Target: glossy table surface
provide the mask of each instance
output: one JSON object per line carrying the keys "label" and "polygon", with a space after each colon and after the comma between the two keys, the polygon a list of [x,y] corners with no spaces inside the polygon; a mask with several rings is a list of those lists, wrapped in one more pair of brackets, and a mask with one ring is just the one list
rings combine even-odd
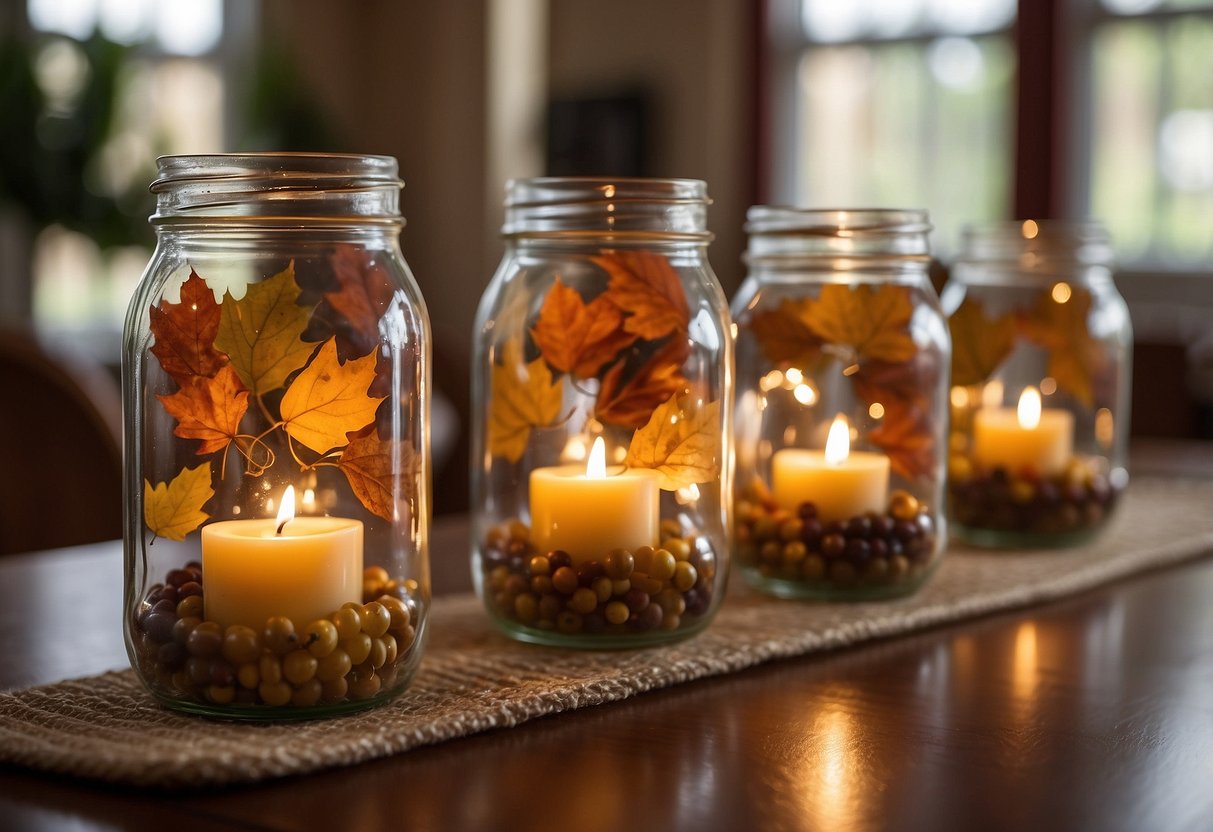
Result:
{"label": "glossy table surface", "polygon": [[[1049,605],[988,617],[838,652],[804,657],[418,750],[361,766],[247,787],[167,793],[126,789],[0,768],[0,829],[526,829],[571,831],[644,829],[1177,830],[1213,828],[1213,558],[1144,575]],[[121,546],[109,543],[0,559],[0,688],[20,687],[127,666],[119,626]],[[437,522],[434,537],[435,590],[454,591],[468,586],[463,521]],[[1135,471],[1213,477],[1213,448],[1151,445],[1134,456]]]}

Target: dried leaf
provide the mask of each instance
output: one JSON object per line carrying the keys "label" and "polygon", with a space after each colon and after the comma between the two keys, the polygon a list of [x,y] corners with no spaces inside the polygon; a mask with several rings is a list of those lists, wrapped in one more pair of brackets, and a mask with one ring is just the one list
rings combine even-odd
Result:
{"label": "dried leaf", "polygon": [[392,300],[394,287],[386,269],[375,261],[373,253],[345,244],[337,246],[330,258],[331,267],[339,285],[339,290],[324,292],[324,299],[340,320],[333,321],[334,331],[352,344],[356,355],[364,355],[380,342],[379,323]]}
{"label": "dried leaf", "polygon": [[813,331],[826,342],[851,347],[857,354],[857,359],[879,359],[892,362],[909,361],[917,349],[909,333],[909,322],[913,311],[908,288],[903,286],[887,285],[873,286],[861,284],[853,288],[840,284],[826,284],[816,301],[810,303],[804,314],[806,322]]}
{"label": "dried leaf", "polygon": [[288,434],[307,447],[321,454],[348,443],[347,434],[361,430],[374,420],[376,409],[383,398],[368,395],[368,390],[375,377],[376,353],[371,353],[340,365],[337,354],[335,340],[331,338],[322,345],[312,361],[292,382],[283,396],[280,407],[281,416]]}
{"label": "dried leaf", "polygon": [[949,326],[953,345],[952,366],[952,384],[963,386],[979,384],[990,378],[1014,348],[1016,337],[1016,319],[1010,315],[995,317],[987,316],[980,301],[967,297],[960,306],[949,318]]}
{"label": "dried leaf", "polygon": [[851,378],[856,392],[867,404],[880,403],[885,406],[892,398],[907,401],[920,401],[927,392],[935,389],[940,374],[940,363],[934,353],[920,350],[911,361],[891,362],[872,360],[863,362]]}
{"label": "dried leaf", "polygon": [[609,274],[608,288],[604,296],[625,313],[624,330],[647,340],[655,340],[670,334],[682,335],[686,333],[690,317],[689,308],[681,281],[666,257],[643,251],[617,251],[591,259]]}
{"label": "dried leaf", "polygon": [[511,462],[517,462],[524,454],[532,428],[545,426],[553,422],[559,413],[562,399],[562,384],[558,381],[553,382],[552,374],[541,356],[528,363],[524,359],[519,339],[512,339],[504,345],[501,363],[492,367],[488,444],[491,455],[503,457]]}
{"label": "dried leaf", "polygon": [[220,322],[221,310],[205,280],[191,269],[190,276],[181,287],[180,303],[172,304],[165,301],[150,308],[150,327],[156,341],[150,350],[158,359],[162,369],[181,385],[188,378],[213,376],[227,361],[227,356],[213,348]]}
{"label": "dried leaf", "polygon": [[594,378],[602,368],[637,340],[637,335],[623,330],[624,316],[618,307],[601,295],[587,305],[577,291],[557,279],[545,297],[532,336],[544,359],[555,369],[582,379]]}
{"label": "dried leaf", "polygon": [[174,394],[158,397],[167,412],[178,420],[178,424],[174,429],[174,435],[184,439],[198,439],[203,441],[195,453],[203,455],[226,448],[239,432],[239,425],[247,409],[249,393],[243,386],[234,370],[229,366],[224,366],[211,378],[196,376],[188,377],[181,382],[181,389]]}
{"label": "dried leaf", "polygon": [[777,309],[756,312],[750,316],[748,329],[755,335],[764,354],[774,364],[805,368],[811,365],[820,354],[823,341],[809,326],[807,311],[814,301],[806,299],[784,299]]}
{"label": "dried leaf", "polygon": [[382,440],[377,429],[362,435],[355,436],[340,454],[339,467],[348,479],[351,489],[368,511],[389,521],[396,520],[398,502],[410,500],[415,491],[418,462],[415,452],[408,442],[400,441],[390,442]]}
{"label": "dried leaf", "polygon": [[933,477],[935,473],[935,438],[927,411],[917,401],[894,398],[884,402],[884,415],[877,426],[868,432],[867,439],[889,456],[893,472],[908,480]]}
{"label": "dried leaf", "polygon": [[1049,351],[1048,373],[1055,379],[1060,389],[1066,391],[1088,408],[1094,405],[1094,378],[1105,370],[1106,358],[1100,343],[1090,336],[1087,323],[1092,301],[1090,293],[1084,289],[1074,288],[1065,303],[1058,303],[1049,291],[1042,293],[1031,312],[1023,321],[1024,330],[1029,338]]}
{"label": "dried leaf", "polygon": [[721,461],[720,401],[715,401],[702,406],[691,396],[674,396],[656,409],[648,423],[633,435],[625,463],[628,467],[654,469],[662,475],[660,488],[671,491],[693,484],[713,481],[719,476]]}
{"label": "dried leaf", "polygon": [[646,425],[656,408],[677,394],[686,392],[689,382],[680,371],[690,351],[686,338],[674,337],[638,368],[629,373],[627,357],[621,358],[604,374],[595,405],[595,417],[604,422],[636,429]]}
{"label": "dried leaf", "polygon": [[250,284],[244,297],[237,301],[227,292],[224,296],[216,346],[226,352],[241,380],[253,394],[259,396],[283,386],[287,378],[304,364],[315,348],[315,344],[302,341],[301,337],[307,325],[311,309],[297,304],[300,291],[294,276],[293,261],[285,270],[262,282]]}
{"label": "dried leaf", "polygon": [[182,540],[210,517],[201,508],[215,494],[211,484],[211,469],[209,463],[204,463],[192,469],[185,468],[169,482],[162,482],[153,487],[150,481],[144,480],[144,518],[146,526],[156,536],[178,541]]}

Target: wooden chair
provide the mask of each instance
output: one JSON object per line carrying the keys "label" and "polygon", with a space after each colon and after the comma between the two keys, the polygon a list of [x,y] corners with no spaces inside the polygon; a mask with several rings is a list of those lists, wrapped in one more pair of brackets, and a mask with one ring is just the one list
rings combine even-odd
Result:
{"label": "wooden chair", "polygon": [[114,539],[122,536],[122,477],[120,393],[113,376],[97,363],[64,350],[49,348],[28,332],[0,328],[0,438],[5,466],[0,474],[0,555]]}

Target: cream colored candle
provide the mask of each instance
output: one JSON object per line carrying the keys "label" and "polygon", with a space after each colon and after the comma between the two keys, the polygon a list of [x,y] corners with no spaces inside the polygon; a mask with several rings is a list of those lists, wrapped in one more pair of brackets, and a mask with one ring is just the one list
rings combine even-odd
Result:
{"label": "cream colored candle", "polygon": [[659,531],[659,476],[654,470],[624,469],[616,473],[606,474],[604,442],[600,436],[595,441],[586,466],[570,465],[540,468],[530,474],[530,505],[533,538],[538,550],[543,553],[556,549],[567,551],[575,564],[601,559],[613,548],[633,549],[657,544]]}
{"label": "cream colored candle", "polygon": [[290,618],[299,630],[312,620],[327,616],[348,602],[361,602],[363,573],[363,524],[357,520],[333,517],[294,517],[294,489],[288,486],[278,520],[268,518],[217,522],[203,527],[201,538],[205,617],[223,625],[242,624],[261,632],[268,617],[281,615]]}
{"label": "cream colored candle", "polygon": [[1041,398],[1036,388],[1029,386],[1022,393],[1017,408],[981,408],[974,416],[972,456],[975,462],[986,468],[1002,468],[1011,473],[1029,470],[1045,476],[1053,476],[1061,472],[1072,455],[1073,419],[1071,412],[1057,409],[1042,409]]}
{"label": "cream colored candle", "polygon": [[790,448],[777,451],[772,458],[772,488],[775,499],[783,507],[793,511],[806,501],[813,502],[822,521],[843,520],[869,512],[884,512],[887,506],[890,460],[886,455],[869,452],[850,452],[849,425],[840,413],[831,426],[824,451]]}

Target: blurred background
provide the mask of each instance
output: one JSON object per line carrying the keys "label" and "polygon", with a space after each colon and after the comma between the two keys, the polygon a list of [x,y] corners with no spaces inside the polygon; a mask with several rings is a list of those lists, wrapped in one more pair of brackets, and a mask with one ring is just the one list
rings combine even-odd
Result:
{"label": "blurred background", "polygon": [[[728,294],[741,282],[744,210],[758,201],[812,206],[927,207],[936,225],[932,246],[946,269],[965,222],[1005,218],[1097,218],[1109,225],[1119,256],[1118,284],[1131,306],[1137,341],[1133,426],[1139,435],[1213,438],[1213,0],[519,0],[366,0],[355,5],[300,0],[0,0],[0,324],[85,353],[115,376],[124,309],[153,246],[148,189],[159,154],[274,149],[385,153],[398,157],[405,182],[403,249],[427,300],[436,335],[439,388],[466,426],[466,369],[475,304],[502,252],[497,235],[505,179],[545,174],[650,175],[706,179],[711,195],[712,261]],[[436,474],[439,512],[464,508],[465,446]]]}

